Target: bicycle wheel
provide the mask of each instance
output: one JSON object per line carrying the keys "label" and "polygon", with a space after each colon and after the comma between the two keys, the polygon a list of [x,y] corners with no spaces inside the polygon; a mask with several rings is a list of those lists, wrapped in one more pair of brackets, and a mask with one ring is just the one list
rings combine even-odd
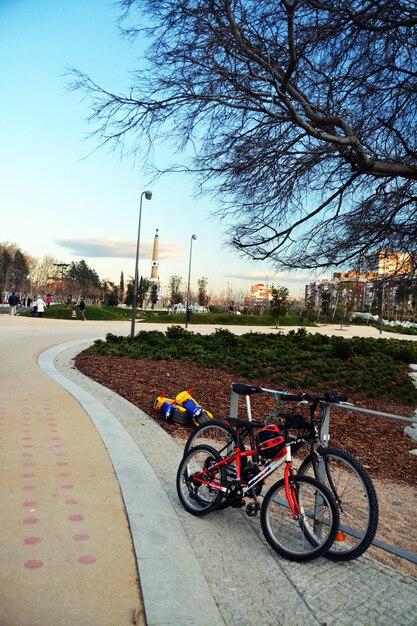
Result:
{"label": "bicycle wheel", "polygon": [[[348,561],[356,558],[365,552],[373,540],[376,533],[378,522],[378,501],[374,486],[368,473],[354,456],[342,449],[320,447],[317,451],[320,457],[324,462],[324,483],[332,492],[339,508],[340,526],[335,542],[327,554],[327,558],[337,561]],[[311,454],[304,459],[297,473],[302,476],[314,476],[322,481],[321,475],[315,475]]]}
{"label": "bicycle wheel", "polygon": [[223,458],[233,450],[236,440],[235,430],[220,420],[211,419],[210,422],[202,424],[192,431],[186,443],[184,451],[184,456],[192,448],[198,445],[209,445],[217,450]]}
{"label": "bicycle wheel", "polygon": [[321,483],[313,478],[301,476],[293,476],[290,480],[300,512],[295,518],[292,513],[286,497],[284,479],[280,480],[271,487],[264,498],[261,510],[261,525],[265,538],[273,549],[286,559],[301,562],[309,561],[325,554],[334,541],[338,529],[339,519],[337,506],[329,490]]}
{"label": "bicycle wheel", "polygon": [[197,516],[202,516],[207,514],[216,509],[220,503],[223,497],[223,492],[197,481],[193,477],[194,474],[205,472],[204,478],[208,481],[213,482],[220,486],[226,485],[226,469],[222,466],[211,471],[210,466],[218,462],[221,458],[217,451],[213,447],[202,445],[193,448],[183,458],[178,469],[176,484],[178,496],[184,508],[190,513]]}

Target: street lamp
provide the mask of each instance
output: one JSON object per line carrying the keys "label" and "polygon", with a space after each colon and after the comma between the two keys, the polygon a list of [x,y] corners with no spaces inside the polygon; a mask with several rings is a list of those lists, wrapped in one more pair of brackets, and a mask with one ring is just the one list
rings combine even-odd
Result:
{"label": "street lamp", "polygon": [[379,334],[382,335],[383,323],[384,305],[385,291],[385,287],[386,265],[386,254],[384,251],[384,256],[383,261],[384,259],[383,272],[383,276],[381,280],[381,291],[380,289],[381,294],[380,315],[380,323]]}
{"label": "street lamp", "polygon": [[190,282],[191,270],[192,250],[192,246],[193,240],[197,240],[197,236],[198,235],[194,234],[191,236],[190,247],[189,264],[188,281],[187,292],[186,307],[186,311],[185,328],[188,328],[188,323],[190,319]]}
{"label": "street lamp", "polygon": [[142,205],[143,195],[147,200],[151,200],[152,196],[152,192],[148,190],[141,193],[140,200],[139,220],[138,225],[137,246],[136,250],[135,271],[134,279],[133,298],[132,307],[131,330],[131,337],[133,338],[135,334],[136,308],[137,304],[138,284],[138,271],[139,257],[140,237],[141,221],[142,209]]}

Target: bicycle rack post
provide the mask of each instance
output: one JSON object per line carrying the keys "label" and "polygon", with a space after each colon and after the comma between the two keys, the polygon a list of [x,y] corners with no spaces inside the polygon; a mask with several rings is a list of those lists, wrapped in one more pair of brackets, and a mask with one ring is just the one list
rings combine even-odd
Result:
{"label": "bicycle rack post", "polygon": [[330,426],[330,405],[327,403],[323,403],[320,408],[321,412],[320,440],[322,445],[327,447],[330,437],[330,432],[329,434]]}
{"label": "bicycle rack post", "polygon": [[[321,418],[320,433],[320,442],[323,447],[327,447],[330,436],[329,432],[330,424],[330,404],[324,403],[320,405]],[[324,462],[322,457],[318,456],[315,457],[317,474],[318,479],[326,485],[326,478],[325,467]]]}
{"label": "bicycle rack post", "polygon": [[229,413],[230,417],[234,418],[238,418],[238,405],[239,397],[237,393],[232,390],[230,396],[230,406]]}

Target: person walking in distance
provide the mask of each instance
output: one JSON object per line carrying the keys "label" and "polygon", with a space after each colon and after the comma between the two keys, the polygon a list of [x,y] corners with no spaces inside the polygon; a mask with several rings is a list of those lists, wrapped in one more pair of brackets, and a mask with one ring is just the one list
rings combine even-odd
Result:
{"label": "person walking in distance", "polygon": [[19,299],[13,290],[8,299],[8,302],[10,306],[10,315],[16,315],[16,309]]}
{"label": "person walking in distance", "polygon": [[45,303],[45,302],[41,296],[39,296],[36,301],[35,305],[37,306],[37,316],[42,319],[46,304]]}
{"label": "person walking in distance", "polygon": [[79,306],[82,320],[86,321],[85,312],[86,306],[84,301],[82,297],[80,297]]}

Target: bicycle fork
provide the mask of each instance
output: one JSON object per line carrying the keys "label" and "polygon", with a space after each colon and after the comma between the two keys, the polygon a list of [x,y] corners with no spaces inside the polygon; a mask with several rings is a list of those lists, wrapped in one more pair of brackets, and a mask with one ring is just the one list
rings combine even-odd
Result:
{"label": "bicycle fork", "polygon": [[293,518],[298,519],[301,512],[296,489],[295,488],[292,480],[291,480],[294,475],[294,470],[293,472],[291,461],[286,461],[286,464],[284,472],[284,485],[286,497]]}

